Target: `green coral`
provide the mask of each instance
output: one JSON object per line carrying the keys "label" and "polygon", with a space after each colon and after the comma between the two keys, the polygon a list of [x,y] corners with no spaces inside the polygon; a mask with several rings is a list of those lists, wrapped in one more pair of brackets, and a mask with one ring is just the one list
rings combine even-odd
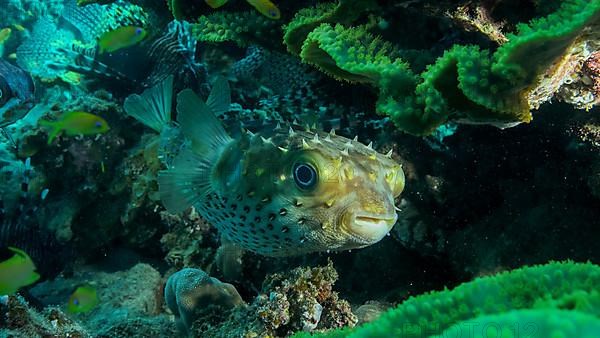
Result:
{"label": "green coral", "polygon": [[[376,107],[377,111],[388,116],[401,130],[418,135],[427,135],[449,119],[506,126],[522,122],[528,122],[532,119],[527,94],[535,85],[538,79],[566,50],[584,30],[598,23],[600,16],[600,0],[569,0],[557,12],[545,18],[535,20],[529,25],[520,24],[517,34],[509,35],[509,41],[494,52],[483,50],[476,46],[454,46],[440,57],[419,76],[414,75],[407,63],[400,58],[402,51],[368,33],[365,27],[346,27],[339,25],[322,24],[311,31],[304,41],[300,54],[302,59],[335,78],[352,82],[369,84],[380,92]],[[294,41],[287,46],[293,51]]]}
{"label": "green coral", "polygon": [[392,56],[398,52],[391,44],[375,37],[370,34],[362,27],[347,29],[340,25],[333,27],[328,24],[322,24],[308,35],[302,47],[301,56],[304,61],[314,65],[322,71],[339,80],[344,80],[357,83],[366,83],[382,89],[391,90],[395,92],[403,92],[415,86],[416,78],[412,73],[405,62],[399,58]]}
{"label": "green coral", "polygon": [[[505,324],[512,319],[522,322],[535,318],[546,317],[544,321],[535,322],[551,332],[568,332],[572,328],[568,323],[585,323],[581,330],[598,327],[600,316],[600,266],[589,263],[553,262],[548,264],[530,267],[526,267],[492,276],[479,278],[473,281],[465,283],[451,290],[438,291],[410,298],[394,309],[387,312],[375,321],[354,329],[339,330],[325,333],[323,337],[373,337],[396,336],[407,334],[406,329],[414,336],[450,335],[443,335],[461,323],[475,319],[480,323],[496,320]],[[557,322],[551,315],[558,314],[558,310],[564,312],[563,321],[564,326],[556,327]],[[301,334],[296,337],[306,337],[308,334]]]}
{"label": "green coral", "polygon": [[481,338],[494,336],[506,338],[533,337],[570,337],[591,338],[596,337],[600,329],[600,319],[594,316],[588,314],[572,311],[552,310],[521,310],[513,311],[502,314],[478,317],[476,322],[461,322],[454,325],[439,335],[435,336],[431,338],[454,337],[460,337],[467,329],[471,334],[469,336],[475,338]]}
{"label": "green coral", "polygon": [[191,25],[192,34],[198,41],[211,42],[215,43],[228,41],[233,42],[240,46],[247,46],[254,43],[262,43],[271,44],[273,40],[278,40],[272,37],[281,30],[276,22],[266,17],[255,11],[239,12],[232,13],[222,11],[206,16],[201,16],[196,24]]}
{"label": "green coral", "polygon": [[290,52],[297,55],[300,54],[302,45],[309,33],[323,23],[328,23],[349,24],[356,20],[361,15],[368,11],[374,10],[378,6],[375,0],[340,0],[336,3],[321,3],[313,7],[304,8],[297,12],[293,19],[284,27],[284,42]]}

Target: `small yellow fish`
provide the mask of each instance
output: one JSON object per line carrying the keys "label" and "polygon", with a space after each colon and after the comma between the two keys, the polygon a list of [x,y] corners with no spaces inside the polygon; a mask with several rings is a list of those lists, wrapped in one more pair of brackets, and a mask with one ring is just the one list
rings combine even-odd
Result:
{"label": "small yellow fish", "polygon": [[24,251],[10,246],[8,249],[16,254],[13,257],[0,263],[0,295],[10,295],[15,293],[22,287],[35,283],[40,277],[32,260]]}
{"label": "small yellow fish", "polygon": [[4,44],[10,37],[12,32],[11,28],[8,28],[8,27],[1,30],[0,31],[0,44]]}
{"label": "small yellow fish", "polygon": [[96,289],[89,285],[84,285],[78,287],[69,298],[67,306],[67,311],[70,313],[84,313],[89,311],[99,304],[99,300]]}
{"label": "small yellow fish", "polygon": [[101,134],[107,132],[110,128],[107,122],[102,117],[85,112],[77,111],[73,111],[64,114],[56,121],[39,120],[40,127],[41,126],[50,128],[48,144],[51,144],[55,137],[64,130],[68,136]]}
{"label": "small yellow fish", "polygon": [[205,1],[211,8],[215,9],[220,7],[224,5],[229,1],[227,0],[205,0]]}
{"label": "small yellow fish", "polygon": [[18,31],[22,32],[26,30],[26,28],[20,24],[13,24],[13,27]]}
{"label": "small yellow fish", "polygon": [[274,3],[269,0],[247,0],[247,2],[258,10],[262,14],[266,16],[271,19],[280,19],[281,15],[280,11]]}
{"label": "small yellow fish", "polygon": [[123,26],[114,30],[104,33],[99,39],[98,43],[100,48],[99,53],[101,54],[105,52],[113,52],[123,48],[130,47],[142,41],[147,35],[147,31],[143,28],[135,26]]}

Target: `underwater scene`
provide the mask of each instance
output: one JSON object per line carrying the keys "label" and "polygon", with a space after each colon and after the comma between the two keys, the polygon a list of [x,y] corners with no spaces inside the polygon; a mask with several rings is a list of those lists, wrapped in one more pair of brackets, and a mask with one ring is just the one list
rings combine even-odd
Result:
{"label": "underwater scene", "polygon": [[233,338],[315,337],[600,338],[600,0],[0,0],[0,338],[168,337]]}

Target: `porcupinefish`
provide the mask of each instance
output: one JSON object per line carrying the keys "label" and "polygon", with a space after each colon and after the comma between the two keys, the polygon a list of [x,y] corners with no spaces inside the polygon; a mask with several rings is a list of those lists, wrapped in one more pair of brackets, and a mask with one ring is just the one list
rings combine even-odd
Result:
{"label": "porcupinefish", "polygon": [[[193,206],[209,222],[217,227],[228,239],[246,249],[267,256],[289,256],[318,251],[343,250],[366,247],[379,241],[390,231],[397,219],[394,200],[403,191],[405,180],[401,166],[391,159],[391,152],[384,156],[363,143],[334,134],[280,127],[261,134],[243,133],[239,138],[232,138],[225,130],[212,108],[223,106],[214,102],[229,101],[213,88],[207,104],[199,99],[193,91],[186,89],[177,95],[177,120],[181,132],[188,141],[188,145],[183,147],[166,170],[160,172],[158,177],[161,200],[169,212],[179,213]],[[216,85],[220,90],[228,92],[228,86]],[[164,102],[160,98],[149,102]]]}

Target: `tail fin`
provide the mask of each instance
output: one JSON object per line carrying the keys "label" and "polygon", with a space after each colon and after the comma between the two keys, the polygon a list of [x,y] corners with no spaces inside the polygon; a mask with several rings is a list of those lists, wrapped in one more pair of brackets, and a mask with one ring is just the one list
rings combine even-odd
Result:
{"label": "tail fin", "polygon": [[38,123],[40,126],[45,127],[49,129],[48,141],[47,142],[48,145],[52,144],[53,141],[58,135],[61,131],[62,130],[59,123],[55,121],[51,121],[43,120],[39,119]]}
{"label": "tail fin", "polygon": [[[163,203],[168,210],[173,213],[181,212],[200,201],[214,189],[211,182],[213,168],[218,161],[225,146],[233,140],[226,132],[221,123],[209,106],[196,96],[193,91],[186,89],[177,95],[177,104],[178,120],[184,135],[192,141],[192,148],[182,151],[175,160],[171,168],[159,174],[159,190]],[[229,93],[221,91],[221,96]],[[215,97],[220,94],[215,92]]]}
{"label": "tail fin", "polygon": [[140,95],[134,94],[127,97],[124,104],[124,108],[128,115],[133,117],[142,123],[160,133],[164,126],[171,122],[172,93],[173,89],[173,75],[171,75],[155,86],[146,90]]}

